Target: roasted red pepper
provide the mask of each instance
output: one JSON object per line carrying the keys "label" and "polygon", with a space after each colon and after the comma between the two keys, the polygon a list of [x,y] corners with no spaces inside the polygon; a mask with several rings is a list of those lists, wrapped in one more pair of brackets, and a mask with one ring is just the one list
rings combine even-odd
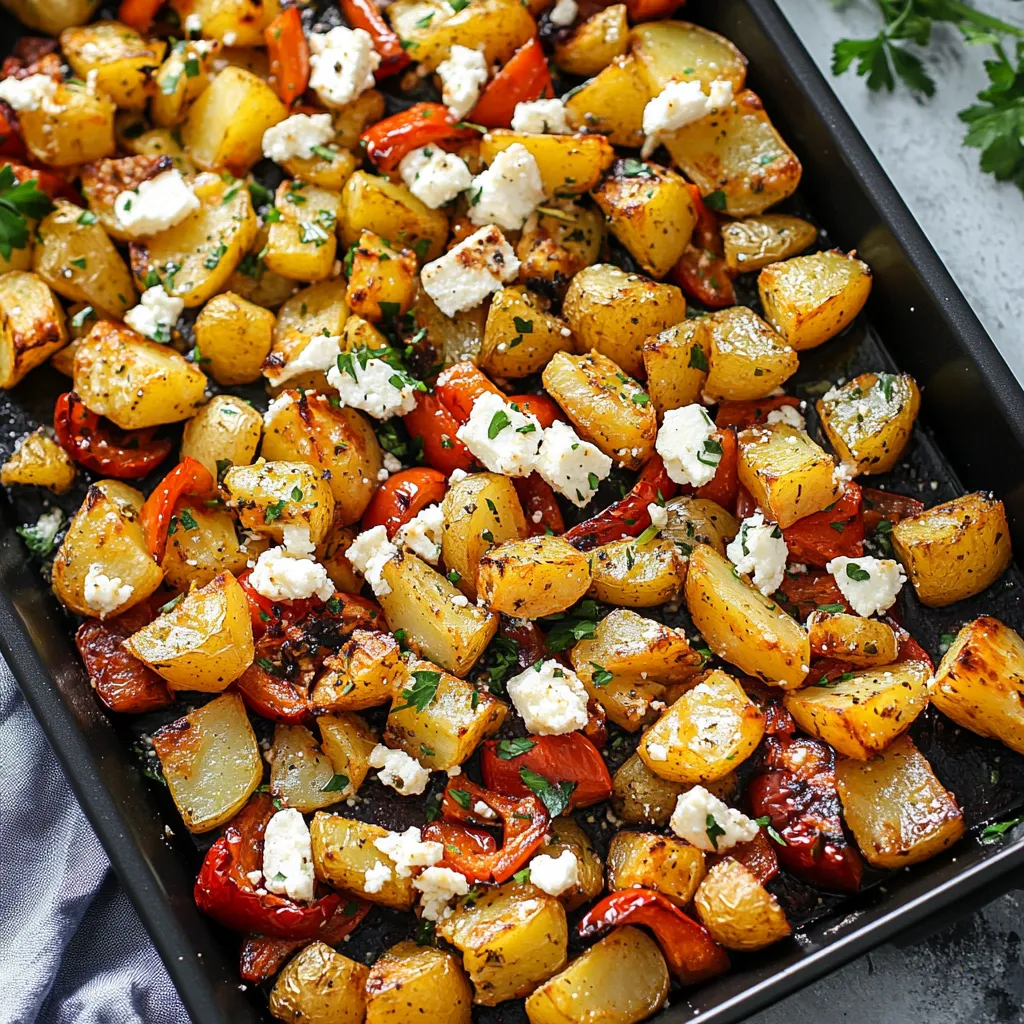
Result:
{"label": "roasted red pepper", "polygon": [[433,393],[416,392],[416,408],[402,418],[410,437],[421,440],[424,462],[448,475],[458,469],[468,472],[474,469],[476,462],[472,454],[462,441],[455,436],[461,424]]}
{"label": "roasted red pepper", "polygon": [[234,684],[249,709],[271,720],[292,724],[307,721],[312,714],[309,699],[288,679],[278,676],[259,663],[264,658],[258,657]]}
{"label": "roasted red pepper", "polygon": [[467,117],[468,121],[490,128],[510,128],[516,105],[522,102],[530,102],[541,98],[555,96],[548,63],[539,39],[535,36],[517,50],[486,87],[477,104]]}
{"label": "roasted red pepper", "polygon": [[379,168],[386,171],[394,170],[405,156],[413,150],[432,144],[452,144],[478,137],[479,133],[473,128],[458,128],[447,106],[437,103],[420,102],[401,112],[381,120],[363,132],[361,139],[365,144],[367,157]]}
{"label": "roasted red pepper", "polygon": [[[571,809],[583,807],[608,799],[612,792],[612,780],[602,755],[593,743],[578,731],[564,735],[536,736],[523,740],[489,740],[484,743],[481,755],[481,769],[485,786],[494,791],[514,796],[528,795],[531,791],[522,779],[521,770],[527,769],[553,782],[572,782],[574,786],[569,803]],[[521,754],[515,751],[527,747]]]}
{"label": "roasted red pepper", "polygon": [[309,48],[303,29],[300,13],[298,7],[287,7],[263,30],[270,63],[270,72],[275,80],[274,86],[278,95],[285,104],[290,104],[302,96],[308,85],[310,74],[310,59]]}
{"label": "roasted red pepper", "polygon": [[123,479],[136,479],[146,475],[158,466],[171,451],[171,442],[166,440],[153,440],[153,430],[122,431],[88,410],[74,391],[58,396],[54,413],[54,427],[58,442],[74,460],[85,468],[108,477]]}
{"label": "roasted red pepper", "polygon": [[79,205],[83,203],[82,198],[69,183],[65,172],[46,168],[40,168],[8,160],[3,160],[4,165],[9,166],[16,182],[23,182],[34,179],[38,190],[44,193],[51,199],[58,198],[65,198]]}
{"label": "roasted red pepper", "polygon": [[[718,215],[707,207],[697,185],[687,184],[696,215],[696,222],[689,244],[670,274],[686,294],[713,310],[736,304],[736,298],[730,273],[723,258],[723,248]],[[656,8],[661,0],[640,0],[640,4]]]}
{"label": "roasted red pepper", "polygon": [[426,507],[441,501],[447,489],[447,480],[445,474],[435,469],[417,467],[395,473],[377,488],[362,517],[362,529],[367,530],[379,525],[384,525],[389,539]]}
{"label": "roasted red pepper", "polygon": [[26,150],[20,132],[20,126],[16,114],[10,106],[4,102],[0,101],[0,156],[8,158],[25,156]]}
{"label": "roasted red pepper", "polygon": [[381,59],[374,77],[379,80],[393,75],[405,68],[410,62],[409,56],[402,46],[400,38],[392,29],[384,17],[374,0],[339,0],[341,9],[352,28],[361,28],[371,36],[375,50]]}
{"label": "roasted red pepper", "polygon": [[684,5],[685,0],[625,0],[630,23],[668,18],[679,8]]}
{"label": "roasted red pepper", "polygon": [[675,496],[678,486],[670,479],[660,456],[654,454],[641,471],[633,488],[624,498],[591,518],[575,526],[564,535],[565,539],[582,551],[623,538],[639,536],[650,524],[649,504]]}
{"label": "roasted red pepper", "polygon": [[862,491],[862,511],[865,530],[872,533],[876,531],[880,523],[885,520],[894,525],[903,519],[919,514],[925,509],[924,503],[914,498],[870,488],[864,487]]}
{"label": "roasted red pepper", "polygon": [[499,396],[504,402],[506,396],[487,376],[472,363],[463,361],[445,368],[437,378],[434,389],[437,398],[460,424],[465,423],[470,417],[475,400],[483,394],[493,394]]}
{"label": "roasted red pepper", "polygon": [[718,427],[734,426],[738,429],[743,429],[756,424],[764,425],[767,421],[767,413],[785,406],[799,409],[800,400],[791,396],[776,396],[756,400],[728,401],[720,403],[717,410],[715,421]]}
{"label": "roasted red pepper", "polygon": [[753,840],[735,845],[725,853],[707,856],[707,865],[709,870],[720,861],[732,859],[744,865],[757,879],[763,885],[777,875],[779,867],[774,843],[762,829]]}
{"label": "roasted red pepper", "polygon": [[160,564],[164,556],[170,522],[177,503],[182,497],[191,496],[206,498],[214,492],[216,483],[209,471],[200,462],[187,455],[164,479],[147,498],[141,509],[140,519],[147,546],[155,561]]}
{"label": "roasted red pepper", "polygon": [[[528,533],[531,536],[543,535],[549,531],[555,534],[562,534],[565,529],[564,519],[554,491],[536,472],[528,476],[513,478],[513,484],[525,514]],[[539,513],[539,519],[534,517]]]}
{"label": "roasted red pepper", "polygon": [[510,395],[507,399],[508,403],[515,406],[525,415],[533,415],[544,429],[548,428],[556,421],[565,419],[561,409],[556,402],[546,395],[531,394],[529,395]]}
{"label": "roasted red pepper", "polygon": [[516,649],[517,664],[520,670],[524,671],[539,660],[553,657],[552,652],[547,648],[544,635],[534,621],[501,615],[499,622],[499,635],[513,643]]}
{"label": "roasted red pepper", "polygon": [[143,35],[147,35],[155,17],[166,0],[122,0],[118,10],[118,20],[134,29]]}
{"label": "roasted red pepper", "polygon": [[264,638],[270,641],[283,642],[285,630],[308,616],[319,599],[313,598],[276,602],[258,592],[249,581],[251,570],[246,568],[237,578],[248,600],[254,636],[258,639]]}
{"label": "roasted red pepper", "polygon": [[[440,865],[460,872],[473,882],[505,882],[522,867],[544,842],[549,827],[549,816],[542,802],[535,796],[510,797],[482,788],[463,776],[449,781],[441,805],[443,819],[426,825],[423,831],[423,839],[442,842],[446,851]],[[483,837],[481,826],[494,826],[500,818],[503,830],[502,846],[492,848]],[[492,816],[479,815],[474,809],[481,801],[493,812]]]}
{"label": "roasted red pepper", "polygon": [[855,482],[848,482],[841,496],[826,510],[806,516],[782,531],[792,561],[824,568],[829,561],[838,556],[859,557],[863,554],[864,525],[861,513],[861,489]]}
{"label": "roasted red pepper", "polygon": [[722,455],[712,481],[696,490],[697,497],[712,500],[727,510],[733,507],[739,489],[738,470],[738,443],[735,429],[728,427],[718,431],[718,438],[722,448]]}
{"label": "roasted red pepper", "polygon": [[805,622],[811,612],[822,608],[833,611],[852,611],[831,574],[814,572],[794,573],[787,571],[777,593],[783,596],[778,600],[785,610],[801,622]]}
{"label": "roasted red pepper", "polygon": [[634,888],[611,894],[598,901],[579,922],[578,931],[581,938],[597,937],[614,928],[629,924],[646,926],[653,932],[662,950],[671,973],[684,985],[692,984],[720,974],[729,968],[729,960],[725,950],[714,941],[703,926],[688,916],[661,894],[649,889]]}
{"label": "roasted red pepper", "polygon": [[341,896],[337,893],[331,893],[304,905],[282,896],[269,893],[259,894],[248,876],[250,872],[262,869],[262,852],[265,827],[275,811],[272,801],[266,794],[256,794],[208,851],[201,868],[194,889],[195,900],[200,909],[226,927],[245,933],[254,933],[276,939],[295,940],[317,938],[340,904]]}

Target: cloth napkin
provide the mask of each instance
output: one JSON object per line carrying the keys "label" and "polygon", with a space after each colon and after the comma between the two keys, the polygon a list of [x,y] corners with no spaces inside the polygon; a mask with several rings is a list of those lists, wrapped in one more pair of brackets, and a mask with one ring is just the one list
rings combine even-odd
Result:
{"label": "cloth napkin", "polygon": [[0,1024],[188,1024],[189,1019],[159,957],[112,871],[102,848],[73,795],[62,770],[6,665],[0,660],[0,970]]}

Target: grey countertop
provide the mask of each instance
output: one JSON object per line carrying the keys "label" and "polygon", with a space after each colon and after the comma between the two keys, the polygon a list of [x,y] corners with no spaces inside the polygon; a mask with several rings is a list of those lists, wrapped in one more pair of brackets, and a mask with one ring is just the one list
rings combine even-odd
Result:
{"label": "grey countertop", "polygon": [[[961,147],[964,126],[956,116],[986,83],[982,49],[968,50],[953,33],[941,28],[935,34],[935,54],[926,59],[939,86],[935,99],[921,103],[905,92],[873,95],[853,73],[834,79],[829,72],[832,43],[841,37],[864,38],[877,32],[878,19],[873,2],[857,0],[837,12],[827,0],[777,0],[901,194],[1018,378],[1024,380],[1024,194],[1012,185],[999,183],[978,169],[978,152]],[[1020,939],[1024,926],[1024,896],[1011,893],[975,914],[909,948],[883,947],[751,1019],[749,1024],[815,1024],[824,1021],[851,1024],[1024,1024],[1024,958]],[[985,0],[977,5],[1016,24],[1024,24],[1024,5],[1013,0]]]}

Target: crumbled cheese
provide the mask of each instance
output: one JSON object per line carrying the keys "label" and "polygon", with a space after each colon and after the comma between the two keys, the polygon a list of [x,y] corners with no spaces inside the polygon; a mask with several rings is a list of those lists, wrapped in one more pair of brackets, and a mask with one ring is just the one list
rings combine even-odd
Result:
{"label": "crumbled cheese", "polygon": [[784,405],[771,410],[767,413],[766,421],[769,426],[779,423],[784,423],[802,431],[806,431],[806,422],[805,418],[795,407],[788,405]]}
{"label": "crumbled cheese", "polygon": [[491,225],[481,229],[451,249],[442,257],[424,266],[421,277],[424,289],[446,316],[452,317],[458,312],[474,308],[503,284],[516,278],[520,265],[512,248],[498,227]]}
{"label": "crumbled cheese", "polygon": [[34,74],[21,79],[10,77],[0,80],[0,99],[9,104],[14,110],[19,112],[36,111],[47,102],[52,101],[57,89],[57,83],[47,74]]}
{"label": "crumbled cheese", "polygon": [[697,403],[667,411],[657,437],[655,447],[658,454],[662,456],[667,474],[675,483],[699,487],[709,483],[713,479],[722,456],[721,443],[713,439],[716,427],[703,407]]}
{"label": "crumbled cheese", "polygon": [[567,120],[567,111],[561,98],[553,98],[517,103],[511,123],[513,131],[542,134],[571,134],[572,130]]}
{"label": "crumbled cheese", "polygon": [[364,873],[364,883],[363,888],[365,893],[370,894],[379,893],[385,884],[392,879],[392,872],[390,867],[382,861],[378,860],[368,869]]}
{"label": "crumbled cheese", "polygon": [[651,520],[651,524],[656,530],[660,530],[668,525],[668,511],[664,506],[657,503],[648,503],[647,510]]}
{"label": "crumbled cheese", "polygon": [[556,897],[579,884],[579,865],[577,857],[571,850],[563,850],[557,858],[546,854],[541,854],[534,857],[529,864],[531,882],[547,894]]}
{"label": "crumbled cheese", "polygon": [[271,402],[263,416],[263,421],[265,426],[269,426],[278,414],[295,402],[295,395],[289,392],[284,392]]}
{"label": "crumbled cheese", "polygon": [[473,813],[483,818],[492,819],[497,817],[496,813],[482,800],[477,800],[473,806]]}
{"label": "crumbled cheese", "polygon": [[331,115],[326,113],[310,115],[298,113],[290,116],[265,131],[262,138],[262,150],[265,157],[280,164],[292,158],[308,159],[314,155],[314,147],[323,146],[334,139],[335,131]]}
{"label": "crumbled cheese", "polygon": [[257,592],[273,601],[307,599],[315,595],[323,601],[329,600],[334,594],[335,589],[325,568],[308,557],[302,556],[297,557],[283,547],[274,547],[261,552],[249,577],[249,583]]}
{"label": "crumbled cheese", "polygon": [[576,20],[578,13],[578,5],[576,0],[558,0],[549,13],[549,19],[554,26],[563,27],[571,25]]}
{"label": "crumbled cheese", "polygon": [[85,603],[89,608],[98,613],[101,619],[114,612],[125,604],[133,595],[135,587],[122,581],[120,577],[112,577],[105,574],[101,565],[95,563],[89,566],[84,582],[83,598]]}
{"label": "crumbled cheese", "polygon": [[386,529],[383,525],[378,525],[360,534],[345,552],[345,556],[353,567],[364,576],[376,596],[381,597],[391,593],[390,585],[382,578],[382,570],[387,563],[398,557],[399,549],[388,539]]}
{"label": "crumbled cheese", "polygon": [[448,203],[471,185],[472,175],[464,160],[458,156],[436,147],[425,147],[410,151],[399,164],[399,172],[409,191],[432,209],[436,209]]}
{"label": "crumbled cheese", "polygon": [[186,33],[190,36],[200,33],[202,29],[202,20],[199,15],[193,13],[188,15],[185,19],[184,26]]}
{"label": "crumbled cheese", "polygon": [[115,219],[119,228],[132,237],[151,236],[175,226],[200,207],[199,200],[176,168],[161,173],[141,183],[137,189],[123,191],[114,200]]}
{"label": "crumbled cheese", "polygon": [[582,729],[588,722],[586,689],[575,673],[554,660],[545,660],[508,680],[506,692],[531,733],[537,735],[559,735]]}
{"label": "crumbled cheese", "polygon": [[710,84],[710,95],[705,95],[701,81],[696,80],[670,82],[659,94],[647,102],[642,115],[642,129],[646,138],[641,154],[644,158],[656,149],[662,136],[677,130],[728,105],[732,99],[732,84],[726,80],[716,80]]}
{"label": "crumbled cheese", "polygon": [[415,407],[416,387],[382,359],[368,358],[364,366],[360,358],[353,357],[348,361],[344,370],[336,365],[328,370],[327,378],[329,385],[337,389],[343,405],[362,410],[377,419],[385,419],[410,413]]}
{"label": "crumbled cheese", "polygon": [[906,578],[902,565],[892,559],[880,559],[868,556],[853,558],[843,556],[832,559],[826,566],[826,570],[832,574],[841,592],[856,613],[863,616],[869,616],[886,611],[894,604]]}
{"label": "crumbled cheese", "polygon": [[318,334],[313,336],[298,354],[279,369],[269,371],[266,375],[272,386],[278,386],[287,381],[303,374],[325,372],[336,366],[340,348],[340,337]]}
{"label": "crumbled cheese", "polygon": [[443,858],[444,848],[442,843],[433,841],[423,841],[420,829],[414,826],[407,829],[404,833],[390,832],[385,836],[374,840],[374,846],[394,863],[394,873],[401,878],[411,877],[413,867],[431,867]]}
{"label": "crumbled cheese", "polygon": [[405,796],[423,794],[430,779],[430,772],[416,759],[401,750],[390,748],[382,744],[377,744],[371,752],[368,764],[372,767],[378,769],[378,780]]}
{"label": "crumbled cheese", "polygon": [[[676,835],[698,848],[708,852],[724,852],[739,843],[753,840],[758,832],[758,825],[744,814],[730,807],[702,787],[698,785],[679,796],[669,824]],[[715,837],[713,841],[709,834],[709,828]],[[718,835],[718,829],[724,830]]]}
{"label": "crumbled cheese", "polygon": [[470,886],[466,877],[460,873],[448,868],[430,866],[413,880],[413,887],[420,893],[422,917],[426,920],[436,921],[449,913],[448,904],[454,897],[468,894]]}
{"label": "crumbled cheese", "polygon": [[146,289],[141,295],[139,304],[128,310],[124,316],[124,323],[144,336],[159,342],[169,342],[171,338],[171,330],[184,310],[184,300],[168,295],[163,285],[159,284]]}
{"label": "crumbled cheese", "polygon": [[579,507],[586,505],[596,493],[597,485],[609,475],[612,467],[612,460],[593,444],[580,438],[570,425],[562,421],[556,421],[544,432],[536,463],[536,470],[553,489],[567,498]]}
{"label": "crumbled cheese", "polygon": [[462,120],[476,105],[482,89],[488,78],[488,68],[486,59],[480,51],[456,44],[451,47],[448,58],[437,66],[437,72],[443,84],[442,99],[456,121]]}
{"label": "crumbled cheese", "polygon": [[428,563],[436,565],[440,557],[442,534],[444,519],[440,504],[435,503],[425,507],[397,531],[393,542],[400,547],[404,547]]}
{"label": "crumbled cheese", "polygon": [[646,751],[647,755],[650,760],[660,762],[667,761],[668,757],[668,748],[666,745],[654,742],[647,743]]}
{"label": "crumbled cheese", "polygon": [[469,418],[458,430],[456,436],[491,472],[514,477],[528,476],[535,467],[540,443],[544,435],[538,420],[515,409],[494,392],[485,392],[475,399]]}
{"label": "crumbled cheese", "polygon": [[314,874],[310,832],[301,813],[293,808],[285,808],[275,813],[266,826],[264,836],[263,873],[267,890],[300,901],[312,900],[314,893]]}
{"label": "crumbled cheese", "polygon": [[282,528],[282,544],[287,554],[297,558],[311,557],[316,549],[311,539],[309,527],[299,524],[284,524]]}
{"label": "crumbled cheese", "polygon": [[469,474],[464,470],[460,468],[456,468],[451,474],[449,478],[449,486],[453,486],[466,478]]}
{"label": "crumbled cheese", "polygon": [[494,224],[509,230],[517,230],[523,227],[528,217],[545,198],[545,192],[538,164],[532,154],[519,142],[496,154],[490,165],[473,179],[468,191],[470,221],[478,226]]}
{"label": "crumbled cheese", "polygon": [[374,74],[381,61],[374,48],[372,37],[362,28],[351,29],[338,26],[325,33],[311,33],[309,37],[311,76],[308,84],[328,107],[344,107],[374,85]]}
{"label": "crumbled cheese", "polygon": [[858,466],[854,463],[844,461],[837,464],[833,471],[833,479],[838,483],[844,485],[854,479],[858,474]]}
{"label": "crumbled cheese", "polygon": [[385,451],[383,454],[383,468],[387,471],[389,475],[401,471],[403,467],[401,462],[395,455],[390,452]]}
{"label": "crumbled cheese", "polygon": [[783,580],[789,552],[780,527],[775,523],[766,523],[762,512],[756,512],[741,523],[738,534],[727,546],[726,553],[739,572],[750,575],[755,586],[767,596],[776,592]]}

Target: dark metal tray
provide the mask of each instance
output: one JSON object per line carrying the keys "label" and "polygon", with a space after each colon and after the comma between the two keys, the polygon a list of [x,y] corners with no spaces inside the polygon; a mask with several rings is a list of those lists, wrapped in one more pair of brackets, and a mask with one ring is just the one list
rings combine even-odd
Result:
{"label": "dark metal tray", "polygon": [[[856,249],[875,271],[874,288],[867,315],[847,335],[805,358],[795,390],[807,397],[818,379],[895,366],[915,374],[925,395],[911,466],[894,477],[892,487],[937,501],[968,489],[993,489],[1006,502],[1018,551],[1024,544],[1024,395],[960,292],[772,0],[697,0],[686,7],[684,16],[728,36],[749,58],[749,85],[761,96],[773,120],[804,163],[800,200],[831,244]],[[30,511],[22,499],[0,501],[0,648],[68,774],[73,788],[197,1024],[243,1024],[267,1019],[265,996],[238,984],[236,939],[197,912],[191,894],[198,854],[162,789],[145,778],[133,741],[147,725],[108,718],[88,686],[64,615],[13,529]],[[934,927],[1016,885],[1016,870],[1024,863],[1023,827],[990,846],[970,836],[942,857],[885,877],[857,898],[840,901],[790,885],[780,897],[801,927],[795,938],[753,956],[736,957],[732,972],[674,1001],[657,1019],[662,1024],[725,1024],[742,1018],[881,943]],[[914,738],[961,801],[971,826],[1024,806],[1024,758],[963,732],[932,712],[915,725]],[[939,634],[985,609],[1020,627],[1020,575],[1015,569],[1000,584],[973,601],[925,615],[909,601],[908,627],[935,656]],[[27,384],[0,398],[0,421],[8,428],[0,448],[6,454],[19,432],[51,415],[53,389],[41,369]],[[399,922],[379,912],[346,951],[357,956],[388,940]],[[487,1022],[524,1021],[520,1003],[480,1013]],[[406,824],[393,806],[383,819],[393,827]],[[7,40],[18,37],[13,22],[0,18]]]}

